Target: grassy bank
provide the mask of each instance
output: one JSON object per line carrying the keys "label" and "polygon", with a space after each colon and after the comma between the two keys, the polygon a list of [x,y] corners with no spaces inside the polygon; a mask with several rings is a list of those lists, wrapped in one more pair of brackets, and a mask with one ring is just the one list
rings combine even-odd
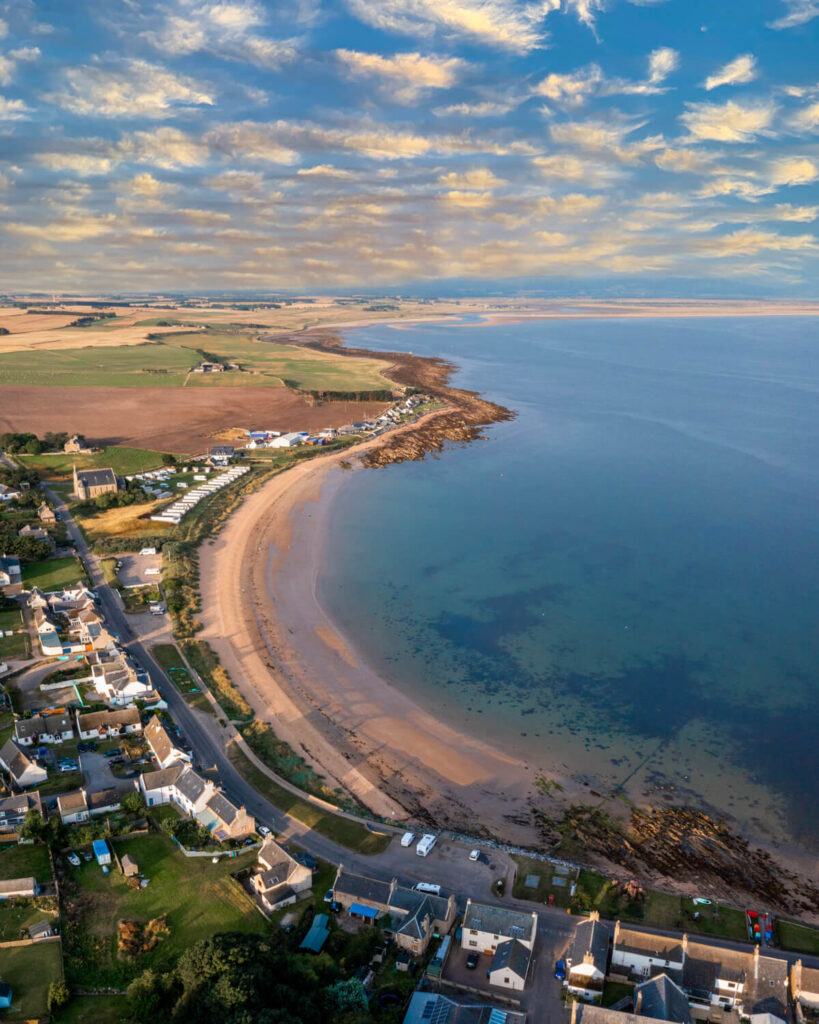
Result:
{"label": "grassy bank", "polygon": [[310,804],[276,783],[256,767],[234,743],[229,750],[229,758],[234,766],[252,786],[280,810],[292,816],[318,833],[357,853],[371,855],[380,853],[389,845],[392,836],[372,833],[365,826]]}
{"label": "grassy bank", "polygon": [[228,718],[233,721],[244,721],[253,718],[253,712],[238,689],[233,684],[227,672],[220,663],[217,656],[206,642],[202,641],[189,640],[182,643],[186,658],[208,688]]}

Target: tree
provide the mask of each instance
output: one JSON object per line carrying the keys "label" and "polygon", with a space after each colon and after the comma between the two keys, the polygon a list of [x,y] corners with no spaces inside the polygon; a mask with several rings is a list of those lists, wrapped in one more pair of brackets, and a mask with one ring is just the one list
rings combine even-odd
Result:
{"label": "tree", "polygon": [[165,466],[172,466],[176,465],[177,460],[173,454],[169,453],[162,453],[162,464]]}
{"label": "tree", "polygon": [[48,827],[40,812],[33,808],[26,812],[22,826],[20,827],[19,834],[22,839],[31,840],[39,840],[44,838],[48,830]]}
{"label": "tree", "polygon": [[26,442],[24,449],[25,453],[33,455],[39,455],[42,451],[42,444],[38,439],[34,438]]}
{"label": "tree", "polygon": [[58,1010],[64,1007],[69,1003],[71,996],[70,990],[64,981],[53,981],[49,986],[47,997],[47,1009],[51,1012]]}
{"label": "tree", "polygon": [[136,791],[132,791],[124,795],[121,799],[121,804],[122,808],[130,813],[138,814],[143,812],[146,805],[142,794]]}
{"label": "tree", "polygon": [[361,982],[357,979],[352,978],[347,980],[337,982],[325,990],[325,998],[327,1009],[332,1012],[340,1015],[357,1012],[367,1012],[368,1003],[365,991]]}

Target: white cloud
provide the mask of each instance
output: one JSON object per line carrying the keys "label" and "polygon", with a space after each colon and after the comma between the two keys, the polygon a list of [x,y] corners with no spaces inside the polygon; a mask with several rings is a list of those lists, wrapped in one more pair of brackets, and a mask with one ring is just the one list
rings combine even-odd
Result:
{"label": "white cloud", "polygon": [[226,213],[213,210],[189,208],[191,209],[181,209],[176,212],[181,216],[191,223],[198,226],[213,226],[231,221],[230,216]]}
{"label": "white cloud", "polygon": [[293,40],[278,40],[260,35],[253,30],[265,24],[268,18],[262,4],[245,2],[222,3],[184,4],[180,13],[169,13],[160,27],[143,33],[144,38],[161,52],[173,55],[186,55],[198,52],[207,52],[220,59],[248,62],[264,68],[275,69],[294,59],[297,53],[297,43]]}
{"label": "white cloud", "polygon": [[493,172],[487,168],[473,168],[463,172],[451,172],[438,178],[439,183],[451,189],[489,190],[505,185],[506,181],[495,176]]}
{"label": "white cloud", "polygon": [[116,163],[109,156],[101,156],[86,152],[78,153],[54,153],[41,153],[36,156],[37,161],[50,170],[57,171],[70,171],[81,176],[108,174]]}
{"label": "white cloud", "polygon": [[322,164],[306,168],[301,168],[296,172],[298,176],[307,176],[343,179],[353,178],[354,176],[349,170],[343,169],[327,164]]}
{"label": "white cloud", "polygon": [[715,159],[714,154],[695,149],[680,147],[667,147],[655,155],[654,160],[655,164],[663,170],[679,173],[703,173],[710,170]]}
{"label": "white cloud", "polygon": [[118,202],[122,208],[132,207],[142,209],[160,210],[164,208],[164,199],[178,190],[177,186],[167,182],[160,181],[148,172],[136,174],[133,178],[118,183],[115,187],[119,197]]}
{"label": "white cloud", "polygon": [[599,65],[591,64],[586,67],[573,72],[563,73],[552,72],[535,87],[534,93],[569,107],[581,106],[590,95],[594,93],[603,79],[603,75]]}
{"label": "white cloud", "polygon": [[712,75],[708,76],[704,84],[704,88],[709,91],[724,85],[744,84],[755,79],[757,75],[756,64],[756,59],[753,54],[745,54],[739,56],[722,67]]}
{"label": "white cloud", "polygon": [[582,218],[589,214],[598,210],[606,204],[606,198],[602,196],[591,196],[580,193],[571,193],[558,197],[546,196],[539,199],[537,203],[538,213],[550,216],[560,216],[572,218]]}
{"label": "white cloud", "polygon": [[12,81],[19,62],[30,62],[36,60],[40,55],[40,50],[36,47],[24,47],[9,51],[7,54],[0,54],[0,85],[9,85]]}
{"label": "white cloud", "polygon": [[8,233],[18,236],[32,238],[42,238],[52,242],[69,242],[89,240],[111,232],[117,223],[115,215],[96,216],[84,210],[75,210],[68,212],[57,220],[43,224],[36,224],[20,222],[7,223],[4,228]]}
{"label": "white cloud", "polygon": [[785,29],[806,23],[819,16],[819,0],[782,0],[787,9],[784,15],[772,22],[768,23],[768,27],[775,29]]}
{"label": "white cloud", "polygon": [[517,108],[523,100],[520,99],[511,99],[507,100],[495,100],[479,101],[471,103],[467,102],[458,103],[447,106],[433,108],[432,113],[437,116],[482,117],[491,117],[502,116]]}
{"label": "white cloud", "polygon": [[448,88],[455,84],[458,74],[467,64],[459,58],[424,57],[418,52],[399,53],[390,57],[344,49],[335,50],[336,56],[354,77],[380,77],[388,87],[390,96],[402,103],[412,103],[424,90]]}
{"label": "white cloud", "polygon": [[686,111],[679,117],[694,139],[728,142],[751,142],[760,134],[769,134],[771,124],[776,108],[772,101],[762,101],[755,104],[742,105],[733,101],[729,101],[722,105],[709,103],[688,103]]}
{"label": "white cloud", "polygon": [[595,13],[605,11],[605,0],[565,0],[567,10],[573,10],[576,14],[579,20],[593,31],[595,27]]}
{"label": "white cloud", "polygon": [[770,167],[770,182],[776,186],[792,186],[810,184],[819,179],[819,166],[811,160],[805,157],[797,156],[793,157],[784,157],[774,161]]}
{"label": "white cloud", "polygon": [[6,21],[0,18],[0,39],[4,38],[8,33],[8,25]]}
{"label": "white cloud", "polygon": [[469,209],[484,209],[493,205],[494,199],[491,192],[477,192],[457,190],[452,190],[442,195],[442,199],[449,204],[462,208]]}
{"label": "white cloud", "polygon": [[188,166],[199,166],[208,162],[210,151],[207,144],[175,128],[165,126],[151,132],[137,131],[123,137],[111,153],[119,161],[147,164],[166,169]]}
{"label": "white cloud", "polygon": [[30,110],[23,101],[18,99],[8,99],[0,96],[0,121],[12,121],[25,120]]}
{"label": "white cloud", "polygon": [[740,255],[752,255],[760,251],[796,251],[808,249],[814,250],[818,248],[816,239],[811,235],[786,236],[751,228],[747,228],[724,235],[699,241],[697,248],[703,255],[716,258]]}
{"label": "white cloud", "polygon": [[640,81],[630,81],[625,79],[617,78],[606,81],[601,89],[601,95],[654,95],[666,92],[668,88],[664,83],[668,76],[678,69],[680,65],[680,54],[671,47],[660,47],[650,53],[648,59],[647,77]]}
{"label": "white cloud", "polygon": [[794,128],[798,131],[816,131],[819,127],[819,101],[804,108],[796,113],[789,121],[790,126]]}
{"label": "white cloud", "polygon": [[229,193],[240,195],[249,195],[260,192],[264,186],[264,176],[259,172],[254,172],[235,170],[229,170],[221,174],[204,179],[204,184],[208,187],[218,191],[225,191]]}
{"label": "white cloud", "polygon": [[[547,14],[560,8],[560,0],[539,0],[527,3],[516,0],[346,0],[351,11],[361,21],[386,31],[425,37],[439,31],[452,35],[478,41],[492,47],[525,54],[543,45],[546,37],[542,26]],[[568,0],[574,5],[578,0]]]}
{"label": "white cloud", "polygon": [[819,217],[819,206],[797,206],[785,203],[776,205],[771,212],[772,218],[784,221],[793,222],[811,222],[815,220]]}
{"label": "white cloud", "polygon": [[83,65],[65,70],[66,90],[49,94],[46,98],[73,113],[81,116],[166,118],[174,115],[178,110],[202,105],[211,106],[214,102],[213,96],[191,78],[177,75],[162,67],[140,60],[130,60],[121,70],[118,66],[107,69],[99,65]]}

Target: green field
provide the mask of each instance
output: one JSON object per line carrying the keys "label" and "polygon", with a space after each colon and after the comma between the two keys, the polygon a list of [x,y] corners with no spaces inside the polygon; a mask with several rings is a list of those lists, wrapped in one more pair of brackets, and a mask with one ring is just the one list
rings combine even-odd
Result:
{"label": "green field", "polygon": [[[282,386],[285,381],[296,387],[311,390],[365,391],[389,388],[391,384],[379,373],[387,364],[375,359],[360,359],[287,345],[256,341],[251,333],[213,330],[167,335],[158,340],[135,345],[13,352],[0,355],[0,374],[5,384],[14,386],[111,387],[135,386],[156,387],[196,386],[212,387],[246,385]],[[240,369],[211,374],[189,374],[196,365],[210,356],[225,363],[236,363]],[[97,326],[93,330],[114,330],[118,325],[109,322],[104,328]]]}
{"label": "green field", "polygon": [[[82,987],[118,987],[145,968],[170,964],[184,950],[198,941],[216,933],[225,931],[264,932],[266,925],[252,901],[230,875],[253,862],[255,853],[223,859],[215,865],[207,858],[185,858],[169,838],[160,833],[116,843],[118,856],[130,853],[137,863],[141,874],[150,880],[146,888],[132,889],[115,868],[105,876],[94,860],[69,869],[71,882],[78,886],[78,896],[69,891],[68,902],[82,904],[82,914],[65,927],[66,976],[70,984]],[[170,932],[152,951],[127,961],[119,959],[116,952],[117,921],[130,920],[146,923],[165,914]]]}
{"label": "green field", "polygon": [[0,849],[0,879],[6,880],[34,876],[39,883],[51,882],[52,878],[51,867],[47,847],[40,845],[6,843]]}
{"label": "green field", "polygon": [[776,925],[776,934],[781,948],[790,951],[819,955],[819,929],[801,925],[796,923],[777,920]]}
{"label": "green field", "polygon": [[159,644],[151,647],[151,654],[179,691],[184,694],[198,693],[199,689],[192,679],[190,673],[177,648],[174,644]]}
{"label": "green field", "polygon": [[[17,658],[22,659],[28,657],[30,640],[27,633],[16,633],[10,637],[0,636],[0,661],[4,658],[12,659]],[[0,612],[0,633],[11,630],[19,630],[23,628],[23,620],[20,610],[13,609],[6,611]]]}
{"label": "green field", "polygon": [[[570,886],[576,875],[576,871],[570,871],[566,876],[555,871],[555,865],[541,860],[520,855],[511,855],[517,866],[513,890],[513,894],[515,898],[547,903],[549,895],[553,896],[553,906],[564,908],[569,905]],[[536,888],[531,888],[525,885],[528,876],[537,876],[538,884]],[[565,884],[554,885],[555,878],[564,880]]]}
{"label": "green field", "polygon": [[371,855],[383,852],[391,841],[393,835],[377,834],[369,831],[364,825],[322,809],[300,798],[275,782],[257,768],[234,743],[229,749],[229,758],[236,768],[255,789],[261,793],[282,811],[294,817],[316,832],[357,853]]}
{"label": "green field", "polygon": [[47,1015],[47,994],[50,983],[61,979],[60,945],[57,941],[28,946],[3,948],[0,960],[3,980],[12,987],[12,1006],[3,1013],[3,1020],[10,1021],[37,1019]]}
{"label": "green field", "polygon": [[119,476],[126,476],[160,468],[162,464],[162,453],[157,451],[125,447],[109,446],[96,453],[85,455],[74,455],[60,453],[16,456],[25,468],[36,470],[45,479],[71,477],[74,464],[79,470],[97,468],[112,468]]}
{"label": "green field", "polygon": [[80,560],[72,555],[67,557],[50,559],[23,566],[22,575],[24,585],[29,589],[35,585],[45,592],[58,591],[81,580],[86,581],[86,574]]}

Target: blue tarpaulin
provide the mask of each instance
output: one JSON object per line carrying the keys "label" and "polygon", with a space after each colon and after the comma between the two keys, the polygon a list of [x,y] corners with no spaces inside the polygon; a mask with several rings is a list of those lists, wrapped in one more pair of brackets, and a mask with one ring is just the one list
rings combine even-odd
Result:
{"label": "blue tarpaulin", "polygon": [[367,918],[375,918],[379,915],[377,910],[368,906],[357,903],[353,903],[350,907],[350,913]]}
{"label": "blue tarpaulin", "polygon": [[300,945],[299,949],[306,949],[318,953],[321,949],[329,934],[328,925],[328,917],[324,914],[318,914],[314,919],[310,929]]}

